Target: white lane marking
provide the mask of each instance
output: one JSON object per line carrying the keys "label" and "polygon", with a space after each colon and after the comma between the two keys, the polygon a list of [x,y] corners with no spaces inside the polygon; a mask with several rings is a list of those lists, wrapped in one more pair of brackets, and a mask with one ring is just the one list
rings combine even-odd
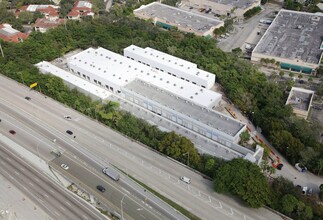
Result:
{"label": "white lane marking", "polygon": [[64,211],[66,211],[66,209],[62,206],[60,206],[58,207]]}
{"label": "white lane marking", "polygon": [[85,219],[88,219],[88,217],[84,215],[81,216]]}
{"label": "white lane marking", "polygon": [[26,170],[22,167],[20,167],[20,170],[24,171]]}
{"label": "white lane marking", "polygon": [[69,207],[70,206],[72,205],[67,201],[65,201],[65,205],[66,203]]}
{"label": "white lane marking", "polygon": [[50,197],[46,194],[43,195],[47,198],[48,198]]}
{"label": "white lane marking", "polygon": [[21,174],[19,172],[15,171],[14,172],[15,174],[19,176]]}
{"label": "white lane marking", "polygon": [[33,186],[35,185],[31,182],[27,183],[32,186]]}
{"label": "white lane marking", "polygon": [[8,157],[5,158],[9,161],[10,161],[12,160]]}

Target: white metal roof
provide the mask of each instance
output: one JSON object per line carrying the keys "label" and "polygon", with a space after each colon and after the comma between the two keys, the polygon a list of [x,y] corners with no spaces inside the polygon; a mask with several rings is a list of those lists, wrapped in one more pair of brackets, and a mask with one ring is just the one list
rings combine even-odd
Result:
{"label": "white metal roof", "polygon": [[43,61],[35,65],[40,69],[41,72],[45,73],[49,73],[58,77],[69,83],[74,85],[77,87],[89,92],[90,93],[102,99],[104,99],[108,98],[111,94],[110,92],[98,86],[97,86],[90,82],[74,75],[56,66],[55,66],[48,62],[44,61]]}
{"label": "white metal roof", "polygon": [[215,101],[221,99],[222,95],[213,91],[209,90],[185,81],[173,76],[164,73],[160,71],[151,68],[149,72],[145,72],[137,78],[142,80],[165,90],[171,93],[184,99],[190,100],[190,101],[195,103],[201,106],[208,107],[212,105]]}
{"label": "white metal roof", "polygon": [[51,5],[29,5],[26,10],[26,11],[30,12],[34,12],[38,9],[42,9],[50,7],[57,8],[59,8],[59,6]]}
{"label": "white metal roof", "polygon": [[68,63],[76,66],[93,74],[106,79],[118,86],[123,86],[134,79],[140,67],[139,63],[133,62],[130,64],[128,59],[119,54],[110,51],[103,48],[93,49],[95,48],[90,48],[86,50],[73,56],[69,59]]}
{"label": "white metal roof", "polygon": [[124,51],[131,51],[145,58],[153,60],[165,66],[170,66],[178,71],[183,71],[187,74],[198,77],[199,78],[205,80],[209,80],[212,76],[211,77],[212,74],[206,71],[199,69],[198,69],[196,64],[177,57],[168,54],[154,49],[149,47],[147,47],[144,49],[139,47],[135,45],[130,45],[130,46],[124,49]]}
{"label": "white metal roof", "polygon": [[75,65],[82,69],[90,72],[94,75],[96,75],[110,81],[119,86],[125,86],[136,78],[143,80],[183,98],[191,101],[202,106],[208,107],[217,100],[221,98],[221,94],[202,88],[198,86],[162,72],[150,67],[125,57],[121,55],[99,47],[98,49],[90,48],[69,58],[68,63]]}

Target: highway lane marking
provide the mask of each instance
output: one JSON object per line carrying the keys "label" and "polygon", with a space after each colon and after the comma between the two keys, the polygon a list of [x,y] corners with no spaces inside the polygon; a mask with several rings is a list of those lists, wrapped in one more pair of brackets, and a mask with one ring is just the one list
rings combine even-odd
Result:
{"label": "highway lane marking", "polygon": [[47,198],[48,198],[50,197],[46,194],[43,195]]}
{"label": "highway lane marking", "polygon": [[15,171],[14,172],[15,174],[19,176],[21,174],[19,172]]}
{"label": "highway lane marking", "polygon": [[35,185],[31,182],[27,183],[32,186],[33,186]]}
{"label": "highway lane marking", "polygon": [[70,206],[72,205],[67,201],[65,201],[65,205],[66,203],[69,207]]}
{"label": "highway lane marking", "polygon": [[20,167],[20,170],[24,171],[26,170],[22,167]]}
{"label": "highway lane marking", "polygon": [[66,211],[66,209],[62,206],[60,206],[58,207],[64,211]]}
{"label": "highway lane marking", "polygon": [[83,214],[82,217],[86,219],[88,219],[88,217],[87,216]]}
{"label": "highway lane marking", "polygon": [[9,161],[13,161],[8,157],[5,158]]}

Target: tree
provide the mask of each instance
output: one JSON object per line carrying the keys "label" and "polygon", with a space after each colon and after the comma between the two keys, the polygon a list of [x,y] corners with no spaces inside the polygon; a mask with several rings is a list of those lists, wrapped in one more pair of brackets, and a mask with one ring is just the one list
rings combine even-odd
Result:
{"label": "tree", "polygon": [[283,213],[290,215],[294,210],[297,206],[298,202],[297,198],[294,198],[296,197],[290,194],[287,194],[283,196],[282,199],[281,204],[282,202],[282,209]]}
{"label": "tree", "polygon": [[215,191],[220,192],[229,192],[240,197],[243,200],[252,207],[257,208],[269,203],[269,187],[265,177],[258,166],[246,160],[239,158],[227,162],[219,168],[216,172],[214,179],[214,187]]}
{"label": "tree", "polygon": [[317,164],[318,174],[317,175],[319,176],[321,171],[323,168],[323,158],[319,158],[321,159],[318,159]]}
{"label": "tree", "polygon": [[34,17],[33,13],[25,11],[22,11],[19,15],[19,19],[21,20],[23,24],[29,24],[33,21]]}
{"label": "tree", "polygon": [[249,134],[248,130],[245,131],[240,134],[240,141],[243,143],[248,142],[250,138],[250,134]]}

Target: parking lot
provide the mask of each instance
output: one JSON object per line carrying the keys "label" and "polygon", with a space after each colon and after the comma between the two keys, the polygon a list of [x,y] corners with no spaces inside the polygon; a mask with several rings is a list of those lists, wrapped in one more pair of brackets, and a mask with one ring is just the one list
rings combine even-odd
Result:
{"label": "parking lot", "polygon": [[[262,12],[252,17],[246,21],[239,23],[234,25],[234,30],[227,39],[221,39],[218,45],[220,49],[227,52],[231,52],[231,50],[235,48],[239,48],[244,49],[246,43],[250,43],[254,45],[257,44],[263,34],[268,27],[268,25],[262,24],[258,22],[262,19],[273,19],[273,15],[275,11],[277,11],[281,8],[279,5],[271,4],[267,4],[261,7],[265,8]],[[257,36],[258,31],[261,33]]]}

